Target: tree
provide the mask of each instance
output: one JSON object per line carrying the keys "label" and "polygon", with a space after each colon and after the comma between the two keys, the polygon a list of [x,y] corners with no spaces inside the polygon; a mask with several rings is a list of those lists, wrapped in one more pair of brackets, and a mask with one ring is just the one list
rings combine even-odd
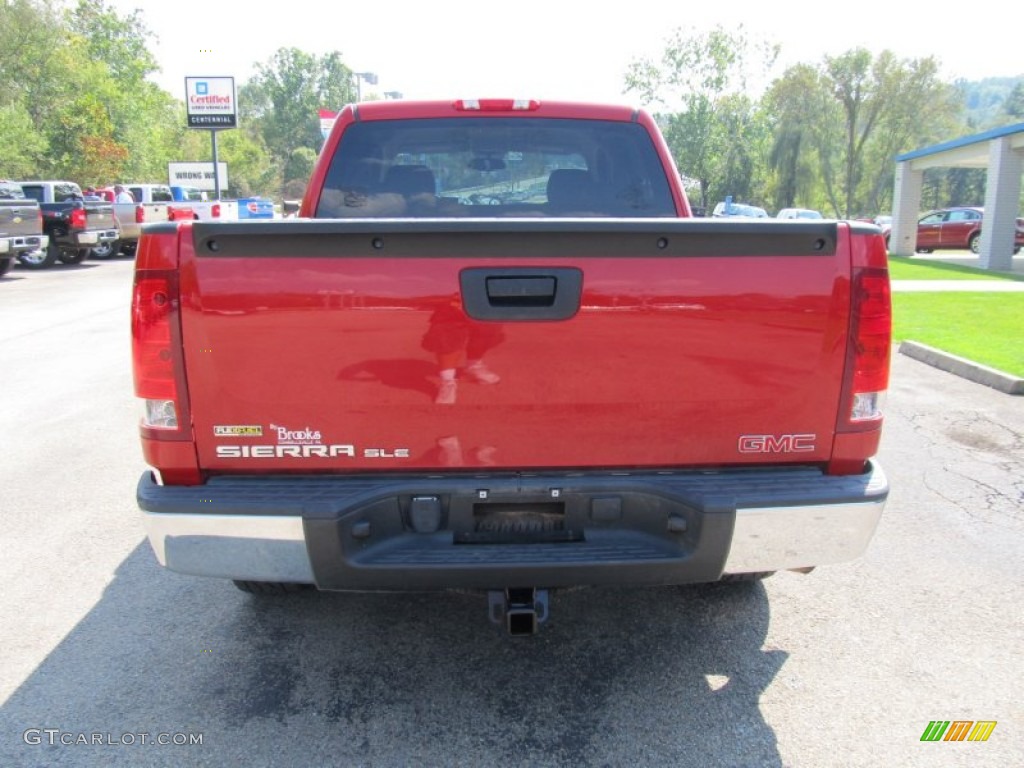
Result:
{"label": "tree", "polygon": [[702,205],[706,208],[710,201],[731,194],[740,198],[752,191],[755,165],[748,142],[755,127],[753,102],[744,96],[749,71],[767,72],[779,54],[777,46],[751,43],[741,25],[734,33],[718,27],[704,34],[677,30],[669,41],[659,63],[643,60],[632,62],[626,76],[626,92],[636,91],[645,102],[668,110],[662,117],[667,141],[681,173],[699,181]]}
{"label": "tree", "polygon": [[976,132],[1003,126],[1024,119],[1024,76],[1014,77],[987,77],[977,81],[956,80],[953,84],[959,94],[968,118]]}
{"label": "tree", "polygon": [[830,121],[824,119],[832,105],[823,88],[818,71],[812,65],[800,64],[792,67],[772,84],[764,99],[764,105],[772,136],[767,161],[769,168],[773,174],[770,194],[775,208],[806,207],[824,210],[828,208],[820,171],[820,166],[813,149],[826,143],[820,134]]}
{"label": "tree", "polygon": [[295,151],[303,147],[316,154],[323,141],[319,125],[319,109],[337,110],[355,99],[352,71],[342,63],[341,54],[335,51],[320,57],[294,48],[280,48],[269,61],[256,67],[256,73],[239,91],[240,120],[251,126],[274,159],[280,173],[288,166]]}
{"label": "tree", "polygon": [[862,185],[855,192],[855,201],[861,211],[875,211],[890,208],[896,156],[920,146],[954,136],[960,133],[962,108],[955,89],[938,78],[939,63],[932,57],[910,60],[898,60],[887,50],[877,56],[875,70],[880,83],[879,96],[885,103],[880,113],[874,138],[866,144],[866,150],[861,159],[863,170]]}
{"label": "tree", "polygon": [[1014,120],[1019,121],[1024,120],[1024,79],[1017,82],[1003,104],[1003,111],[1006,116]]}
{"label": "tree", "polygon": [[0,105],[19,104],[29,116],[34,127],[39,131],[43,118],[52,107],[55,96],[61,95],[64,69],[61,53],[64,43],[64,36],[60,26],[51,22],[60,15],[50,0],[9,0],[0,6]]}
{"label": "tree", "polygon": [[0,177],[27,178],[33,175],[47,148],[44,137],[35,130],[30,116],[20,103],[0,105]]}
{"label": "tree", "polygon": [[300,181],[304,186],[311,176],[318,154],[308,147],[299,147],[292,152],[283,170],[283,177],[285,184],[294,181]]}
{"label": "tree", "polygon": [[70,178],[86,183],[113,181],[128,175],[145,177],[154,172],[165,173],[166,157],[155,150],[170,146],[165,137],[175,129],[169,118],[175,100],[144,78],[157,68],[147,46],[149,36],[136,13],[122,19],[101,0],[80,1],[70,9],[50,0],[7,0],[0,7],[0,108],[5,108],[15,122],[4,126],[4,136],[19,126],[34,133],[34,141],[21,134],[16,139],[32,159],[30,174]]}
{"label": "tree", "polygon": [[821,187],[822,207],[842,218],[883,210],[892,188],[895,156],[952,132],[959,111],[954,89],[938,81],[937,64],[933,58],[904,61],[885,50],[875,58],[865,49],[855,49],[835,57],[826,57],[816,70],[804,64],[789,68],[772,87],[767,98],[775,129],[775,166],[782,188],[794,178],[800,165],[811,163]]}
{"label": "tree", "polygon": [[84,53],[90,61],[102,62],[108,69],[112,80],[124,84],[136,84],[144,82],[146,76],[158,71],[159,67],[150,50],[149,40],[153,35],[142,22],[139,9],[122,18],[101,0],[79,0],[78,5],[67,13],[68,28],[72,35],[82,38],[85,44]]}
{"label": "tree", "polygon": [[[80,121],[65,116],[64,122],[71,131],[63,143],[79,178],[112,181],[129,178],[139,180],[163,177],[166,173],[166,150],[172,146],[170,139],[176,131],[174,100],[146,78],[160,68],[149,49],[151,33],[142,23],[139,10],[123,17],[100,0],[79,0],[78,4],[66,13],[67,49],[72,53],[69,77],[79,86],[66,111],[86,118]],[[106,154],[98,157],[86,150],[96,146],[108,148]]]}

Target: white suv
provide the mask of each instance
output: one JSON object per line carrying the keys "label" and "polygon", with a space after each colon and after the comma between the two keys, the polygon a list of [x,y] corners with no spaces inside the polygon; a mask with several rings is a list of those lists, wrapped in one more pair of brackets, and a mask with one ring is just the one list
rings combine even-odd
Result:
{"label": "white suv", "polygon": [[822,219],[823,217],[819,211],[809,209],[795,208],[784,208],[779,211],[776,217],[778,219]]}
{"label": "white suv", "polygon": [[765,209],[755,206],[739,203],[734,203],[718,202],[715,207],[712,214],[713,217],[759,218],[769,218]]}

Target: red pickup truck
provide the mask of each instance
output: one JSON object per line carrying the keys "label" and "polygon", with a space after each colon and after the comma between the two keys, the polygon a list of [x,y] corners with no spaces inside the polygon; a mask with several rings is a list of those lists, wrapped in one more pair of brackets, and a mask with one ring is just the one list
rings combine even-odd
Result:
{"label": "red pickup truck", "polygon": [[528,101],[385,102],[344,108],[318,160],[298,219],[267,222],[188,222],[147,227],[139,244],[132,311],[135,390],[146,406],[140,437],[148,464],[136,493],[157,560],[174,571],[231,579],[244,591],[476,589],[488,595],[489,617],[515,634],[531,634],[548,615],[549,590],[582,585],[658,585],[759,578],[779,569],[803,570],[859,557],[874,534],[889,488],[876,461],[890,353],[889,281],[884,241],[877,228],[852,222],[694,219],[669,152],[650,115],[628,107]]}

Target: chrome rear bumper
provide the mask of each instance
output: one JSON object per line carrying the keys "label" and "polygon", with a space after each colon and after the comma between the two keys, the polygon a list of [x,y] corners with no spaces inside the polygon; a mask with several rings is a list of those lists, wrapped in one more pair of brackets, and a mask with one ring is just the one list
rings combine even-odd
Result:
{"label": "chrome rear bumper", "polygon": [[96,245],[102,242],[110,242],[119,239],[119,231],[115,229],[111,230],[97,231],[88,231],[78,233],[76,240],[79,245]]}
{"label": "chrome rear bumper", "polygon": [[[242,580],[313,583],[325,589],[406,589],[548,587],[590,584],[663,584],[714,581],[726,574],[805,568],[853,560],[864,553],[880,520],[889,488],[883,471],[874,463],[864,476],[837,478],[814,472],[654,474],[540,477],[527,494],[521,478],[506,490],[494,479],[490,498],[534,498],[556,486],[566,506],[566,526],[581,531],[578,539],[557,543],[460,541],[459,496],[476,493],[482,478],[440,480],[423,476],[373,481],[366,478],[222,478],[197,487],[160,487],[147,472],[138,485],[148,538],[160,564],[182,573]],[[402,500],[426,495],[449,499],[439,529],[415,531]],[[468,499],[471,520],[480,506]]]}

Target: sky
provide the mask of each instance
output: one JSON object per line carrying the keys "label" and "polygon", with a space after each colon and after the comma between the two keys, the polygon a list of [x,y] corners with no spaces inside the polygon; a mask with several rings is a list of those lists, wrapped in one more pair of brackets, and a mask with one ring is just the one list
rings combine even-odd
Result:
{"label": "sky", "polygon": [[238,87],[254,74],[255,64],[268,63],[278,48],[293,47],[319,55],[338,50],[345,65],[355,71],[376,73],[378,85],[361,84],[363,96],[398,90],[406,99],[507,97],[607,102],[643,106],[635,94],[624,94],[623,80],[630,63],[642,59],[658,60],[674,30],[699,33],[720,25],[729,31],[742,24],[749,36],[782,46],[775,75],[793,63],[819,64],[824,57],[862,46],[876,53],[886,48],[902,59],[936,56],[945,80],[1024,75],[1018,23],[987,23],[980,8],[957,24],[946,9],[923,13],[919,5],[875,0],[842,3],[750,1],[683,3],[670,0],[630,0],[618,3],[572,0],[516,0],[504,3],[458,0],[367,0],[363,2],[306,0],[105,0],[122,15],[139,8],[144,25],[155,35],[153,51],[163,71],[152,78],[175,97],[185,100],[185,76],[233,76]]}

